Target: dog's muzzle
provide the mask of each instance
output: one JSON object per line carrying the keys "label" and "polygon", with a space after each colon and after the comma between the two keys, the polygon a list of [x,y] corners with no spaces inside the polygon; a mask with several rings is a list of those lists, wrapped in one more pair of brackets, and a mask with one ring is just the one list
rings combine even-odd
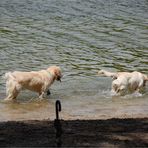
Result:
{"label": "dog's muzzle", "polygon": [[61,82],[61,76],[58,76],[57,78],[58,79],[56,80]]}

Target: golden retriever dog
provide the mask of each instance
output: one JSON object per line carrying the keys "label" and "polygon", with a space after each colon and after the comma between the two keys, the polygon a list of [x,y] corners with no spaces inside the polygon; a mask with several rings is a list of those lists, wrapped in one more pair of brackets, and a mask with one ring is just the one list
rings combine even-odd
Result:
{"label": "golden retriever dog", "polygon": [[123,95],[130,92],[131,93],[136,92],[140,92],[146,85],[146,81],[148,81],[148,76],[139,72],[136,71],[132,72],[118,72],[114,73],[103,70],[99,70],[101,71],[98,71],[98,75],[101,76],[112,77],[113,81],[112,82],[112,88],[111,92],[118,95]]}
{"label": "golden retriever dog", "polygon": [[55,80],[60,81],[62,76],[60,67],[54,66],[52,66],[48,68],[49,69],[38,71],[24,72],[18,71],[10,72],[6,73],[4,77],[6,80],[6,90],[7,98],[6,96],[5,100],[15,100],[18,95],[19,94],[21,90],[26,89],[36,92],[39,94],[39,98],[41,99],[44,98],[47,93],[49,93],[49,88],[53,83]]}

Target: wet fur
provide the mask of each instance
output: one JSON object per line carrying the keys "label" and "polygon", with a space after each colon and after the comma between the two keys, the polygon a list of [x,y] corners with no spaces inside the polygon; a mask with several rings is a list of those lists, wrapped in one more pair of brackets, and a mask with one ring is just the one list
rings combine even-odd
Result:
{"label": "wet fur", "polygon": [[114,73],[103,70],[100,70],[98,73],[99,76],[112,77],[113,81],[112,82],[112,89],[111,91],[116,94],[119,95],[123,95],[130,92],[131,93],[136,92],[140,92],[146,85],[147,80],[148,82],[148,76],[139,72],[136,71],[132,72],[120,72]]}
{"label": "wet fur", "polygon": [[18,71],[10,72],[6,73],[4,77],[5,77],[6,81],[6,90],[7,98],[6,96],[5,100],[12,100],[16,99],[18,95],[23,89],[27,89],[38,93],[39,94],[39,98],[41,98],[41,99],[45,97],[45,95],[49,93],[49,88],[53,83],[56,80],[60,80],[62,76],[60,68],[56,66],[52,66],[48,68],[49,69],[38,71],[24,72]]}

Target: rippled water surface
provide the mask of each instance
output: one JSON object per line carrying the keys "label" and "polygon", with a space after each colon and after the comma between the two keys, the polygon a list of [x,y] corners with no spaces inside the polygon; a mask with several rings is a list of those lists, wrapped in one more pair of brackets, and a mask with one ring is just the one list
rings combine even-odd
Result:
{"label": "rippled water surface", "polygon": [[[55,100],[60,99],[63,107],[61,118],[68,119],[75,119],[79,118],[88,119],[100,118],[123,117],[137,117],[148,116],[148,85],[142,97],[136,94],[113,98],[110,94],[111,82],[110,78],[96,77],[97,70],[104,69],[111,71],[132,71],[137,70],[142,72],[148,74],[148,1],[146,0],[22,0],[0,0],[0,77],[0,121],[7,120],[42,119],[54,119],[54,106]],[[18,98],[18,103],[2,103],[5,96],[5,81],[1,78],[5,72],[17,70],[24,71],[28,71],[44,69],[52,65],[59,65],[62,69],[64,77],[62,83],[56,82],[51,88],[51,94],[50,99],[39,101],[36,94],[28,91],[21,93]]]}

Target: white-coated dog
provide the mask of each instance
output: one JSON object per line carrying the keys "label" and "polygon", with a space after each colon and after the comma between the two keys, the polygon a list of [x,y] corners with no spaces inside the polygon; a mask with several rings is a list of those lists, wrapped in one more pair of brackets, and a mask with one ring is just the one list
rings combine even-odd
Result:
{"label": "white-coated dog", "polygon": [[111,92],[115,93],[113,94],[121,95],[125,95],[127,93],[140,92],[146,85],[146,81],[148,81],[148,76],[139,72],[136,71],[132,72],[118,72],[114,73],[103,70],[99,70],[101,71],[98,71],[98,75],[101,76],[112,77],[113,81],[112,82],[112,88]]}
{"label": "white-coated dog", "polygon": [[52,66],[48,68],[49,69],[38,71],[24,72],[18,71],[10,72],[6,73],[4,77],[6,80],[6,90],[7,98],[6,96],[5,100],[12,100],[16,99],[16,98],[21,90],[26,89],[39,93],[39,97],[40,99],[44,98],[47,93],[49,88],[53,83],[55,80],[60,81],[62,76],[60,67],[56,66]]}

